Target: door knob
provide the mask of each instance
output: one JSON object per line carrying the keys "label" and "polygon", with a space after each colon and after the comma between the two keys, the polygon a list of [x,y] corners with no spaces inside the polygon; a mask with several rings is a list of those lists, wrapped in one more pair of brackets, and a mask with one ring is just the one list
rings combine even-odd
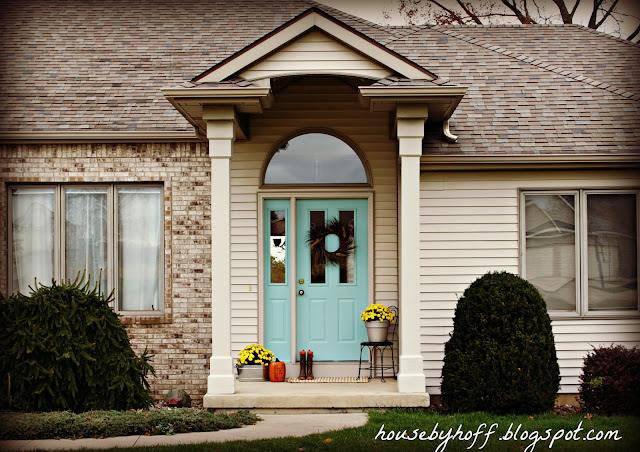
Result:
{"label": "door knob", "polygon": [[300,289],[298,293],[300,294],[298,295],[304,295],[304,290]]}

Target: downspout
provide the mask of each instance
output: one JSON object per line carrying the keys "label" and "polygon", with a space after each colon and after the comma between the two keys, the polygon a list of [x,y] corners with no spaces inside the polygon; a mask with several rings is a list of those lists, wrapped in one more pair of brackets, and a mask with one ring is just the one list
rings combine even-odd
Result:
{"label": "downspout", "polygon": [[449,127],[449,123],[450,119],[448,118],[443,121],[443,132],[445,139],[449,142],[453,143],[457,141],[458,137],[457,135],[453,135],[450,131]]}

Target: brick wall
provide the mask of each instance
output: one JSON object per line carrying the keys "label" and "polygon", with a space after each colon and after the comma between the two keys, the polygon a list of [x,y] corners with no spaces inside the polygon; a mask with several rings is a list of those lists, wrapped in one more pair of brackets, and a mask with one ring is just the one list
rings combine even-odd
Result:
{"label": "brick wall", "polygon": [[13,184],[93,182],[111,183],[130,182],[160,182],[164,185],[165,208],[165,312],[163,317],[124,317],[134,350],[139,353],[147,347],[154,356],[153,363],[157,376],[150,379],[154,397],[161,398],[172,387],[184,388],[198,402],[205,393],[211,349],[211,304],[210,254],[211,246],[210,219],[210,162],[206,143],[147,143],[141,144],[60,144],[38,145],[0,145],[0,292],[6,295],[8,286],[8,251],[7,186]]}

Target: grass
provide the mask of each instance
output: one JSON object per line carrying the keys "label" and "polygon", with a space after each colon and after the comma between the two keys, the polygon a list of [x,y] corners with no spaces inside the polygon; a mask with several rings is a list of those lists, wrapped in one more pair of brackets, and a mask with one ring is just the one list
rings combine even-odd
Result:
{"label": "grass", "polygon": [[211,413],[206,411],[186,409],[158,410],[97,411],[78,413],[67,411],[58,412],[26,413],[4,411],[0,412],[0,439],[41,439],[60,438],[107,437],[150,434],[155,435],[169,435],[177,433],[199,432],[233,428],[254,424],[258,417],[245,411],[229,415]]}
{"label": "grass", "polygon": [[[165,452],[218,451],[222,452],[237,451],[305,451],[463,451],[470,450],[528,452],[547,450],[562,451],[619,451],[640,450],[640,418],[627,416],[604,417],[581,414],[563,417],[552,414],[537,415],[532,417],[519,415],[501,416],[484,413],[473,413],[450,415],[435,414],[422,410],[409,410],[395,409],[383,413],[370,411],[368,423],[362,427],[305,436],[253,441],[236,441],[224,443],[210,443],[179,446],[161,446],[111,450],[115,452]],[[598,436],[600,432],[608,432],[620,439],[585,440],[588,434]],[[420,431],[425,431],[424,438],[429,438],[435,427],[441,438],[419,440]],[[456,437],[444,442],[448,434],[453,436],[458,429],[469,437],[462,440]],[[403,439],[395,440],[396,436],[401,437],[405,429],[409,437],[417,436],[414,441]],[[519,425],[518,439],[505,438],[508,431],[515,432]],[[480,428],[481,432],[474,445],[472,435]],[[494,432],[487,436],[490,424],[497,424]],[[580,440],[572,440],[577,428],[582,428],[577,432]],[[381,429],[385,432],[385,438],[395,438],[391,440],[382,440]],[[547,436],[547,429],[549,439],[536,441],[536,438]],[[554,435],[563,437],[552,441]]]}

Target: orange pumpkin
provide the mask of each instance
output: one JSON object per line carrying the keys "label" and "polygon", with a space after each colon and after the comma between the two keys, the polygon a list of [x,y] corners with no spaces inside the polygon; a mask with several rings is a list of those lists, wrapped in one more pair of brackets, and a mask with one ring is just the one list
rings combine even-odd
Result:
{"label": "orange pumpkin", "polygon": [[286,377],[286,367],[285,363],[280,361],[276,357],[276,361],[270,363],[269,368],[269,376],[271,382],[284,382]]}

